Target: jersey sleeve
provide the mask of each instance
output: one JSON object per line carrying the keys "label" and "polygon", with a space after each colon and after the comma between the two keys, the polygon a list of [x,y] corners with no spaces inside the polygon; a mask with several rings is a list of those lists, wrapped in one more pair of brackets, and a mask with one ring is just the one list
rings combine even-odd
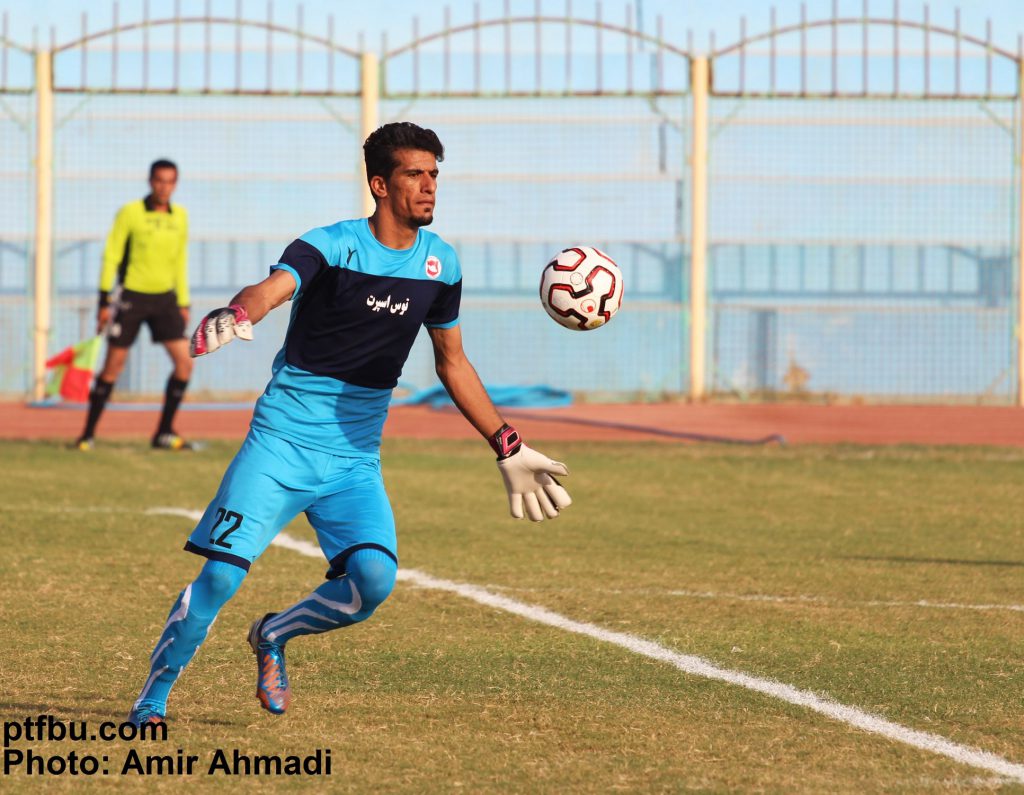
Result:
{"label": "jersey sleeve", "polygon": [[450,245],[442,244],[442,249],[438,252],[442,259],[447,277],[446,283],[441,289],[430,308],[423,324],[430,328],[450,328],[458,325],[462,290],[462,274],[460,261],[455,251]]}
{"label": "jersey sleeve", "polygon": [[461,300],[462,282],[461,278],[453,284],[446,284],[442,287],[430,308],[423,324],[430,328],[450,328],[458,325]]}
{"label": "jersey sleeve", "polygon": [[336,243],[323,227],[308,232],[291,243],[282,254],[280,260],[271,270],[285,269],[292,274],[296,283],[296,287],[293,298],[321,272],[335,260]]}
{"label": "jersey sleeve", "polygon": [[101,295],[101,301],[113,288],[119,266],[124,258],[128,241],[130,235],[132,206],[129,204],[122,207],[117,213],[113,226],[108,235],[104,251],[99,288]]}
{"label": "jersey sleeve", "polygon": [[181,228],[178,253],[175,264],[175,290],[179,307],[188,307],[190,303],[190,293],[188,271],[188,215],[184,208],[179,205],[175,209],[183,214],[183,224]]}

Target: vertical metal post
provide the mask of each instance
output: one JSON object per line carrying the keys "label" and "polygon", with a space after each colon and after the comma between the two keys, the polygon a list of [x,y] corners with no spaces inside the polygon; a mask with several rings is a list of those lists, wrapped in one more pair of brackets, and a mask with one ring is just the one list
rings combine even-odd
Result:
{"label": "vertical metal post", "polygon": [[451,90],[451,37],[450,33],[451,29],[451,7],[447,4],[444,8],[444,27],[445,33],[443,41],[443,90],[445,94],[449,94]]}
{"label": "vertical metal post", "polygon": [[180,40],[181,28],[181,17],[180,0],[175,0],[174,13],[173,59],[173,89],[178,90],[180,83],[180,62],[181,44]]}
{"label": "vertical metal post", "polygon": [[149,87],[149,59],[150,55],[149,48],[149,31],[150,29],[149,0],[144,0],[143,5],[143,27],[142,32],[143,36],[142,73],[142,82],[143,90],[146,91]]}
{"label": "vertical metal post", "polygon": [[633,73],[634,57],[633,46],[634,46],[632,5],[627,4],[626,9],[626,27],[629,32],[626,38],[626,93],[632,95],[633,93]]}
{"label": "vertical metal post", "polygon": [[300,92],[303,90],[304,74],[304,52],[303,48],[304,36],[304,9],[301,3],[297,6],[297,31],[299,35],[296,38],[296,67],[297,71],[296,76],[297,87]]}
{"label": "vertical metal post", "polygon": [[800,94],[807,94],[807,20],[806,3],[801,3],[800,12]]}
{"label": "vertical metal post", "polygon": [[334,14],[329,14],[327,24],[327,37],[329,44],[327,56],[327,90],[328,94],[334,94],[334,67],[335,49],[334,26]]}
{"label": "vertical metal post", "polygon": [[740,21],[740,29],[739,38],[740,42],[739,55],[739,80],[738,89],[740,94],[744,94],[745,85],[746,59],[746,16],[741,14]]}
{"label": "vertical metal post", "polygon": [[1017,372],[1017,387],[1016,401],[1018,406],[1024,407],[1024,59],[1018,61],[1018,123],[1017,180],[1017,269],[1017,316],[1016,320]]}
{"label": "vertical metal post", "polygon": [[118,32],[120,28],[119,19],[119,3],[114,1],[113,8],[113,25],[111,39],[111,87],[116,89],[117,85],[118,65]]}
{"label": "vertical metal post", "polygon": [[242,4],[242,0],[236,0],[235,13],[235,51],[234,55],[235,83],[235,92],[240,94],[241,90],[242,60],[242,51],[243,47],[242,34],[242,26],[241,22],[243,13]]}
{"label": "vertical metal post", "polygon": [[708,98],[710,87],[710,73],[708,57],[692,57],[690,81],[693,117],[691,168],[691,241],[690,266],[690,400],[697,401],[704,399],[706,394],[707,271],[707,208],[708,196],[707,181],[708,159]]}
{"label": "vertical metal post", "polygon": [[206,0],[205,6],[204,29],[204,50],[203,71],[204,75],[203,84],[203,93],[209,93],[211,85],[212,59],[212,36],[211,23],[212,15],[211,0]]}
{"label": "vertical metal post", "polygon": [[[81,38],[83,39],[81,50],[80,88],[83,93],[87,84],[87,64],[88,42],[86,41],[88,24],[86,12],[82,12],[81,19]],[[3,74],[6,78],[6,67]],[[6,79],[4,79],[4,84],[6,84]]]}
{"label": "vertical metal post", "polygon": [[[4,42],[0,56],[0,88],[6,88],[8,80],[8,51],[9,31],[9,21],[8,12],[4,11],[2,17],[2,30],[0,30]],[[85,45],[83,45],[83,58],[84,56],[84,49]],[[83,39],[85,35],[83,31]]]}
{"label": "vertical metal post", "polygon": [[572,25],[572,9],[571,0],[566,0],[566,8],[565,15],[566,19],[565,34],[565,93],[572,94],[572,67],[573,53],[572,46],[573,42]]}
{"label": "vertical metal post", "polygon": [[474,79],[473,86],[476,93],[481,93],[481,52],[480,3],[475,1],[474,6],[473,50],[474,54]]}
{"label": "vertical metal post", "polygon": [[[379,62],[375,53],[369,52],[363,52],[361,56],[361,90],[360,94],[361,116],[361,126],[360,153],[362,142],[378,127],[380,82],[379,75]],[[360,157],[361,163],[360,171],[364,177],[360,187],[362,200],[361,204],[364,215],[369,216],[373,214],[375,207],[373,197],[368,188],[366,180],[365,164]]]}
{"label": "vertical metal post", "polygon": [[[868,22],[869,16],[868,0],[863,0],[861,40],[862,48],[862,95],[867,96],[869,92],[869,60],[870,56],[869,41],[869,26]],[[927,7],[925,8],[926,19],[927,21]],[[927,53],[925,59],[927,63]]]}
{"label": "vertical metal post", "polygon": [[413,90],[414,94],[419,95],[420,91],[419,46],[419,16],[413,16],[412,21],[413,51]]}
{"label": "vertical metal post", "polygon": [[929,6],[925,3],[924,10],[924,90],[924,94],[927,98],[930,94],[930,15]]}
{"label": "vertical metal post", "polygon": [[504,31],[504,67],[505,89],[506,94],[511,93],[512,50],[511,27],[510,21],[511,17],[510,0],[505,0],[504,5],[504,16],[505,20]]}
{"label": "vertical metal post", "polygon": [[45,394],[45,367],[51,327],[52,247],[53,135],[53,105],[52,50],[38,49],[35,55],[35,86],[37,98],[36,129],[36,210],[34,282],[33,371],[32,400],[41,400]]}

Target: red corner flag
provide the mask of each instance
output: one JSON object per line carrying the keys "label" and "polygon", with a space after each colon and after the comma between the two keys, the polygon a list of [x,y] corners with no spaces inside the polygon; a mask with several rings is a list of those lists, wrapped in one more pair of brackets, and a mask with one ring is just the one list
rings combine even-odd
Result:
{"label": "red corner flag", "polygon": [[102,336],[99,335],[68,347],[45,362],[46,369],[54,369],[46,388],[47,397],[54,397],[59,394],[63,399],[73,402],[87,402],[93,374],[102,344]]}

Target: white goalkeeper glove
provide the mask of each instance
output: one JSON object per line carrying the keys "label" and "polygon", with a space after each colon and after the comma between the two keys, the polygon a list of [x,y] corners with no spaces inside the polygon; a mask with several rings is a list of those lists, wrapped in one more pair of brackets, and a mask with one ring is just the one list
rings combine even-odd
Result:
{"label": "white goalkeeper glove", "polygon": [[498,455],[497,464],[503,478],[509,499],[509,506],[512,517],[520,519],[526,515],[530,520],[539,522],[547,518],[556,518],[560,510],[571,505],[572,501],[566,490],[553,476],[568,476],[568,469],[563,463],[552,460],[523,443],[517,431],[506,423],[489,440]]}
{"label": "white goalkeeper glove", "polygon": [[214,310],[202,319],[191,338],[190,349],[191,356],[195,357],[214,352],[237,337],[250,342],[253,338],[252,324],[244,307],[237,304]]}

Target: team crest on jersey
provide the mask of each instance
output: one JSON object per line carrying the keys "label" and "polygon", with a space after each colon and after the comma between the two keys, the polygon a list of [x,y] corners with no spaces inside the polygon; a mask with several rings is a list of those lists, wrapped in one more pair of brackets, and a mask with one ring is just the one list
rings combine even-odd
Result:
{"label": "team crest on jersey", "polygon": [[440,260],[435,256],[432,255],[427,257],[425,264],[425,271],[427,276],[432,279],[436,279],[441,274],[442,268]]}

